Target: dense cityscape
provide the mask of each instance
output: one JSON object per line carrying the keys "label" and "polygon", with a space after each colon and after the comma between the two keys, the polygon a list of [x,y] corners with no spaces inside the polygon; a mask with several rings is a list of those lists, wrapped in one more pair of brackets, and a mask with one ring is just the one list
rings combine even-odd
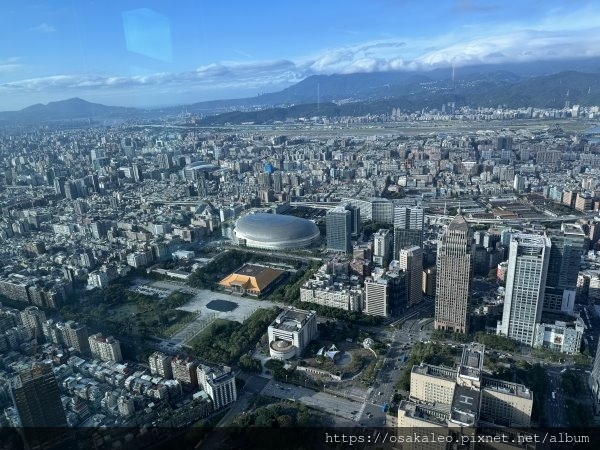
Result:
{"label": "dense cityscape", "polygon": [[221,449],[594,450],[600,446],[600,49],[593,37],[600,32],[600,6],[595,2],[466,0],[443,2],[322,2],[314,4],[263,2],[182,2],[176,6],[155,0],[120,2],[31,2],[3,3],[0,57],[0,449],[13,450]]}
{"label": "dense cityscape", "polygon": [[29,130],[2,134],[1,218],[2,262],[0,274],[3,426],[8,427],[188,427],[200,421],[219,426],[250,426],[274,420],[282,426],[324,424],[343,427],[424,427],[435,425],[473,427],[594,426],[600,398],[600,364],[596,358],[598,301],[600,297],[600,145],[591,121],[570,110],[573,117],[557,123],[532,120],[485,122],[438,133],[369,128],[359,125],[335,131],[318,124],[287,131],[241,126],[228,129],[198,129],[175,116],[161,128],[136,124]]}

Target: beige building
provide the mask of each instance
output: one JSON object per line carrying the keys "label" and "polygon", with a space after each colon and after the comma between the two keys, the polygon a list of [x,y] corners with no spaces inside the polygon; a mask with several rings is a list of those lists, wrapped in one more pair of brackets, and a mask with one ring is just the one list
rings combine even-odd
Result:
{"label": "beige building", "polygon": [[[456,369],[422,364],[412,368],[409,400],[404,401],[399,405],[398,416],[399,438],[411,431],[422,429],[439,436],[470,436],[476,428],[487,434],[512,433],[524,433],[513,428],[531,426],[531,417],[533,402],[533,393],[523,385],[490,378],[483,375],[484,346],[479,344],[469,344],[464,347],[460,363]],[[445,443],[420,442],[401,446],[412,449],[447,448]],[[488,448],[512,448],[492,446]]]}
{"label": "beige building", "polygon": [[472,257],[471,253],[472,237],[470,227],[461,215],[457,215],[448,226],[438,245],[436,273],[435,322],[435,329],[439,329],[457,332],[466,333],[468,325],[467,318],[468,299],[472,272]]}
{"label": "beige building", "polygon": [[122,361],[122,357],[120,345],[120,342],[113,337],[105,337],[100,333],[93,335],[88,338],[89,345],[92,356],[103,361],[111,361],[118,362]]}

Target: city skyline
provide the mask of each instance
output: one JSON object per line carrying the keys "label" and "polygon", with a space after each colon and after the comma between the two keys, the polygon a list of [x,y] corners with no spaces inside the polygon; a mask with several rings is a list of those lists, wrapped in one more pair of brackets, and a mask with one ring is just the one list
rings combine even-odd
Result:
{"label": "city skyline", "polygon": [[6,110],[16,110],[33,104],[78,97],[95,102],[127,106],[155,106],[207,100],[246,97],[282,89],[313,75],[425,70],[448,68],[449,77],[454,68],[477,64],[497,64],[598,57],[600,51],[588,36],[596,34],[600,20],[600,7],[592,2],[581,2],[575,5],[559,1],[545,2],[543,9],[535,2],[505,2],[501,5],[491,2],[463,0],[432,5],[413,2],[353,2],[283,6],[272,2],[256,5],[233,2],[218,5],[187,2],[171,10],[159,2],[131,2],[107,5],[91,2],[73,4],[36,2],[3,4],[0,10],[7,20],[0,39],[12,45],[0,53],[0,89]]}

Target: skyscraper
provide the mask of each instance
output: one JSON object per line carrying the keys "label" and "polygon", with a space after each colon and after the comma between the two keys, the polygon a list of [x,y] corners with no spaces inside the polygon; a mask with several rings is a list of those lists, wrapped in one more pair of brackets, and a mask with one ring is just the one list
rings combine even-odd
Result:
{"label": "skyscraper", "polygon": [[472,236],[470,228],[465,220],[461,215],[457,215],[448,226],[438,245],[436,277],[435,320],[435,328],[445,330],[465,333],[467,329],[467,313],[468,301],[472,270],[472,257],[471,252]]}
{"label": "skyscraper", "polygon": [[422,251],[419,246],[412,247],[401,249],[399,255],[399,268],[405,271],[407,275],[407,287],[408,305],[409,307],[420,303],[422,299],[423,289],[422,290],[423,278]]}
{"label": "skyscraper", "polygon": [[547,311],[572,313],[574,308],[574,304],[581,257],[583,251],[585,239],[585,233],[580,229],[580,234],[562,232],[549,235],[551,246],[549,258],[543,309]]}
{"label": "skyscraper", "polygon": [[502,321],[498,323],[496,332],[530,346],[534,345],[534,337],[535,325],[541,323],[541,318],[551,245],[550,238],[543,236],[520,233],[512,236],[509,248],[509,263],[506,278],[506,289]]}
{"label": "skyscraper", "polygon": [[65,412],[62,404],[58,386],[50,364],[34,363],[31,368],[20,373],[11,382],[11,396],[23,428],[25,437],[30,449],[65,448],[64,443],[69,437],[66,432],[68,427]]}
{"label": "skyscraper", "polygon": [[394,242],[393,259],[399,258],[399,253],[401,248],[417,246],[423,248],[423,209],[420,207],[398,206],[394,208]]}
{"label": "skyscraper", "polygon": [[346,206],[340,206],[328,211],[326,217],[326,228],[327,246],[328,250],[338,251],[348,253],[352,250],[351,244],[352,222],[352,213]]}

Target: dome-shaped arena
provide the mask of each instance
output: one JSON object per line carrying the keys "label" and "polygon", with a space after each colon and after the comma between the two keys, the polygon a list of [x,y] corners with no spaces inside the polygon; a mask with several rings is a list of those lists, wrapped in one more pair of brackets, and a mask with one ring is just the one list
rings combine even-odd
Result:
{"label": "dome-shaped arena", "polygon": [[292,216],[264,213],[257,213],[247,215],[238,219],[234,232],[236,238],[239,244],[250,247],[275,250],[296,249],[308,247],[320,239],[320,233],[318,227],[312,222],[308,220]]}

